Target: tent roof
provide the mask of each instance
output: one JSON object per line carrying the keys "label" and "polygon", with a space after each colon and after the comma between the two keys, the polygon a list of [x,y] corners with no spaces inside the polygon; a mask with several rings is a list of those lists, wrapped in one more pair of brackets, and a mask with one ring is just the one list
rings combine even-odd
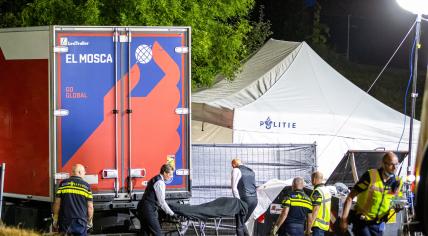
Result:
{"label": "tent roof", "polygon": [[233,81],[221,80],[211,88],[199,91],[192,95],[192,119],[207,122],[225,127],[233,128],[234,112],[243,109],[263,112],[285,112],[289,114],[307,114],[325,116],[327,120],[333,117],[344,121],[351,117],[364,123],[368,120],[373,120],[384,123],[401,124],[403,117],[401,113],[394,110],[377,100],[353,84],[330,66],[320,57],[304,42],[290,42],[270,39],[260,50],[243,65],[242,70]]}
{"label": "tent roof", "polygon": [[[244,64],[241,71],[232,82],[223,78],[211,88],[202,90],[197,92],[192,95],[192,117],[194,120],[205,121],[214,124],[230,128],[232,127],[233,109],[244,106],[256,100],[272,87],[291,64],[304,43],[283,41],[270,39],[261,49]],[[217,117],[212,117],[215,113]]]}

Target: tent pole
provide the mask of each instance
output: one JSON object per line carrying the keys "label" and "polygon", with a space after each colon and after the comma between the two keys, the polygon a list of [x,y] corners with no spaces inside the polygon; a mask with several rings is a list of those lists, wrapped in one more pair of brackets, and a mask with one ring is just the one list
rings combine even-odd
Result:
{"label": "tent pole", "polygon": [[415,38],[416,42],[415,46],[416,46],[414,54],[414,59],[413,74],[412,83],[411,104],[411,115],[409,131],[409,137],[408,160],[407,175],[411,175],[412,173],[411,164],[412,166],[412,152],[413,126],[413,122],[415,117],[415,113],[416,99],[418,97],[417,90],[417,78],[418,56],[418,51],[420,47],[420,32],[422,15],[418,13],[416,21],[416,29]]}

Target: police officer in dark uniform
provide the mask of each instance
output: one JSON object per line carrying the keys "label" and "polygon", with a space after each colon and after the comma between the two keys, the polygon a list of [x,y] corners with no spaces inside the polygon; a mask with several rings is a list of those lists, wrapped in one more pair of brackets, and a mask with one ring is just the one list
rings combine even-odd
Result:
{"label": "police officer in dark uniform", "polygon": [[232,192],[234,197],[238,198],[247,204],[248,208],[248,212],[244,217],[239,215],[236,216],[236,232],[238,236],[249,235],[248,231],[245,225],[245,223],[249,218],[256,207],[258,202],[257,197],[256,187],[255,180],[255,174],[253,170],[246,166],[242,165],[240,159],[233,159],[231,164],[233,168],[231,181],[232,187]]}
{"label": "police officer in dark uniform", "polygon": [[141,231],[142,235],[148,235],[161,236],[161,228],[158,217],[158,209],[161,208],[167,215],[173,216],[174,212],[169,207],[165,200],[165,188],[166,190],[165,182],[172,178],[174,169],[171,165],[167,164],[163,164],[160,170],[160,174],[152,178],[148,183],[142,198],[139,203],[137,208],[139,217],[141,224]]}
{"label": "police officer in dark uniform", "polygon": [[[303,236],[305,233],[305,222],[308,227],[311,220],[312,204],[311,199],[307,196],[303,190],[304,185],[304,181],[301,177],[297,177],[293,179],[292,190],[285,198],[282,202],[282,208],[281,214],[274,225],[271,232],[271,236],[277,235],[278,232],[280,236]],[[283,225],[284,221],[286,223]]]}
{"label": "police officer in dark uniform", "polygon": [[57,191],[55,201],[53,207],[53,226],[58,229],[60,233],[68,235],[85,236],[87,235],[87,227],[92,226],[93,208],[93,198],[89,184],[82,179],[86,174],[84,166],[80,164],[77,164],[72,167],[72,176],[69,178],[61,182]]}

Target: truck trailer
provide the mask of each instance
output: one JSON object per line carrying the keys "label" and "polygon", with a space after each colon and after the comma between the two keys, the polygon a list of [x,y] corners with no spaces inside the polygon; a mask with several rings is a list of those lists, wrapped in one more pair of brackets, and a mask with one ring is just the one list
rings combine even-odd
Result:
{"label": "truck trailer", "polygon": [[174,177],[167,184],[167,199],[186,199],[190,197],[190,50],[190,27],[58,26],[43,27],[14,28],[0,29],[0,162],[6,164],[4,191],[6,204],[3,216],[5,222],[18,223],[32,227],[43,225],[43,219],[48,219],[56,188],[60,182],[70,176],[72,165],[79,163],[84,165],[87,173],[85,179],[91,186],[94,198],[94,228],[100,230],[110,227],[129,226],[132,219],[132,211],[142,196],[148,180],[158,173],[162,164],[169,163],[175,167]]}

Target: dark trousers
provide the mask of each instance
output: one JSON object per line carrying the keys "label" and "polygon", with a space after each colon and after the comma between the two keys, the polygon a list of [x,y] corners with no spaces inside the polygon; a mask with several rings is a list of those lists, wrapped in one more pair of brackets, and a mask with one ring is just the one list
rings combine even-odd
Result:
{"label": "dark trousers", "polygon": [[141,235],[146,236],[146,235],[161,236],[161,228],[160,223],[158,217],[158,207],[152,203],[147,201],[142,200],[139,205],[138,208],[138,216],[140,221],[141,227],[141,232],[140,230]]}
{"label": "dark trousers", "polygon": [[326,231],[323,230],[317,227],[314,227],[310,230],[312,230],[312,236],[324,236],[324,235]]}
{"label": "dark trousers", "polygon": [[245,215],[241,215],[239,214],[235,215],[236,228],[236,232],[237,236],[245,236],[249,235],[248,231],[245,225],[245,223],[249,218],[253,212],[257,205],[258,201],[256,196],[254,197],[245,197],[240,199],[245,202],[247,204],[248,208],[247,214]]}
{"label": "dark trousers", "polygon": [[367,222],[363,220],[357,219],[358,220],[354,220],[352,228],[352,233],[353,231],[354,235],[361,236],[382,236],[383,234],[383,230],[381,227],[381,223],[379,223]]}
{"label": "dark trousers", "polygon": [[304,224],[288,223],[287,223],[281,227],[279,234],[279,236],[304,236]]}
{"label": "dark trousers", "polygon": [[59,232],[66,235],[81,236],[86,236],[87,234],[87,221],[83,219],[77,218],[73,218],[75,219],[60,219],[58,224],[59,228]]}

